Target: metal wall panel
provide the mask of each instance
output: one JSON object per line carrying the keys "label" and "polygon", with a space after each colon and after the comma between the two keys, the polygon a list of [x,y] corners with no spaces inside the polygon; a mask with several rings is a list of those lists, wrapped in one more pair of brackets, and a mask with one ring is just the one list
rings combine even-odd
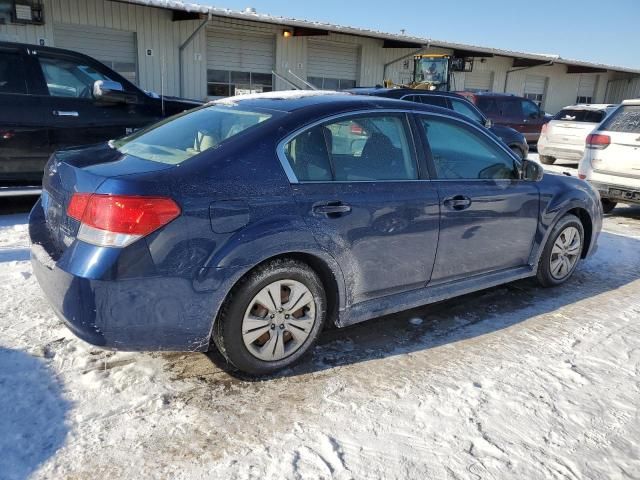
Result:
{"label": "metal wall panel", "polygon": [[464,79],[464,89],[468,91],[491,91],[493,88],[493,72],[489,71],[473,71],[471,72],[465,72]]}

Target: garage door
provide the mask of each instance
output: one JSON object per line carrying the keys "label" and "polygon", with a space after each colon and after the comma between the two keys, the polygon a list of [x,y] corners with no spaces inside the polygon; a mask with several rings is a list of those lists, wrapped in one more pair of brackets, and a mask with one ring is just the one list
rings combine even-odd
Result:
{"label": "garage door", "polygon": [[547,81],[547,77],[541,76],[527,75],[525,78],[524,97],[529,99],[533,101],[540,106],[542,106],[544,102],[544,97],[546,86]]}
{"label": "garage door", "polygon": [[595,95],[595,91],[597,82],[597,76],[593,75],[580,75],[578,90],[576,101],[578,103],[592,103]]}
{"label": "garage door", "polygon": [[137,55],[136,36],[135,32],[101,28],[79,25],[72,25],[56,24],[54,28],[54,41],[56,47],[77,51],[92,57],[108,66],[132,82],[137,84]]}
{"label": "garage door", "polygon": [[466,72],[464,78],[464,90],[469,91],[475,92],[484,91],[492,91],[493,87],[493,72]]}
{"label": "garage door", "polygon": [[272,74],[275,62],[275,35],[267,35],[258,33],[246,32],[239,33],[230,31],[209,29],[207,33],[207,52],[208,92],[209,96],[216,97],[259,92],[271,91],[273,83]]}
{"label": "garage door", "polygon": [[357,83],[359,67],[359,46],[335,42],[319,41],[309,40],[307,51],[307,59],[308,66],[307,77],[308,81],[317,87],[322,89],[337,90],[355,87]]}

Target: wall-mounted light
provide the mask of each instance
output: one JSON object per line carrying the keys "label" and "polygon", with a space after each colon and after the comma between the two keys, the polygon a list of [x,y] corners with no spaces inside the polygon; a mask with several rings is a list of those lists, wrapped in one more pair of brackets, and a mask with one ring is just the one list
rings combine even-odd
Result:
{"label": "wall-mounted light", "polygon": [[288,38],[293,36],[293,31],[291,30],[284,30],[283,32],[283,36],[284,38]]}

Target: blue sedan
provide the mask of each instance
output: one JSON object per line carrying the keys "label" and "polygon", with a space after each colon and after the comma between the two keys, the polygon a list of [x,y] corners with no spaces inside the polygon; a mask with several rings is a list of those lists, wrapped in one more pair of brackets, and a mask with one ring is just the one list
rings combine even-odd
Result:
{"label": "blue sedan", "polygon": [[544,174],[538,164],[518,158],[495,136],[466,117],[446,109],[398,100],[328,92],[277,92],[221,100],[167,120],[117,141],[55,152],[45,168],[42,196],[30,215],[33,270],[53,308],[77,336],[95,345],[118,350],[170,350],[205,351],[213,345],[238,369],[251,374],[266,374],[292,364],[312,348],[324,325],[332,323],[340,327],[523,278],[536,277],[543,286],[559,285],[570,278],[582,258],[594,253],[603,218],[598,195],[586,182],[564,175]]}

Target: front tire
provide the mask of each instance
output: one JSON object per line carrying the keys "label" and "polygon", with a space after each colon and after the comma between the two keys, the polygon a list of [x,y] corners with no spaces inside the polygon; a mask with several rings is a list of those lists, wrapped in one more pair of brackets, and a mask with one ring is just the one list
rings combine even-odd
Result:
{"label": "front tire", "polygon": [[556,159],[553,157],[543,155],[539,155],[540,162],[543,164],[547,165],[551,165],[555,163]]}
{"label": "front tire", "polygon": [[603,211],[606,215],[607,214],[611,213],[615,208],[617,206],[617,202],[607,199],[601,199],[601,200]]}
{"label": "front tire", "polygon": [[567,281],[573,274],[580,260],[584,243],[584,229],[582,223],[575,215],[567,214],[557,222],[548,238],[538,265],[537,279],[540,284],[545,287],[557,286]]}
{"label": "front tire", "polygon": [[268,263],[256,269],[235,286],[223,306],[214,327],[213,340],[222,355],[239,370],[252,375],[269,374],[294,364],[313,346],[322,330],[327,314],[326,295],[321,281],[317,274],[304,263],[289,259],[280,259]]}

